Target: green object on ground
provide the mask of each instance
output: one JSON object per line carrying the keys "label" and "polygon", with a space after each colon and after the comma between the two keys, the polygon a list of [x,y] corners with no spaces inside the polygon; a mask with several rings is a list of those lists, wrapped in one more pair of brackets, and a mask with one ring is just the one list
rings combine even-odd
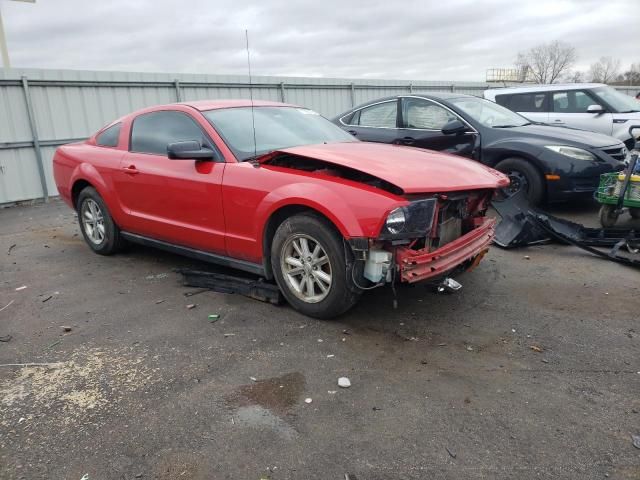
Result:
{"label": "green object on ground", "polygon": [[212,323],[217,321],[220,317],[220,315],[218,314],[210,314],[208,317],[209,321]]}

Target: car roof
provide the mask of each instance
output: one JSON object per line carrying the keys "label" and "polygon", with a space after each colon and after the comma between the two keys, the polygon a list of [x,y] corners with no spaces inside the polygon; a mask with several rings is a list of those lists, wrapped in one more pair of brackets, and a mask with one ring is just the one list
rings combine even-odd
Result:
{"label": "car roof", "polygon": [[368,101],[354,107],[348,111],[346,113],[363,108],[370,105],[397,99],[403,97],[414,97],[438,100],[449,100],[451,99],[468,97],[479,98],[470,95],[441,92],[414,92],[403,94],[383,97]]}
{"label": "car roof", "polygon": [[229,100],[202,100],[182,102],[178,104],[186,105],[201,111],[229,108],[248,107],[255,106],[253,107],[276,106],[294,107],[294,105],[278,102],[259,100],[254,100],[253,102],[249,99],[231,99]]}
{"label": "car roof", "polygon": [[597,83],[570,83],[566,84],[545,84],[523,85],[489,89],[485,90],[485,93],[490,93],[495,95],[513,93],[521,93],[545,91],[570,90],[586,89],[606,86],[605,84]]}

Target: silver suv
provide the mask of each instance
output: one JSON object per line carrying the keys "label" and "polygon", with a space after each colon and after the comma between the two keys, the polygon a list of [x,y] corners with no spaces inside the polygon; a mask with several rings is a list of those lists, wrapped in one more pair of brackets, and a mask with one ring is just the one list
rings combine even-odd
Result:
{"label": "silver suv", "polygon": [[532,121],[576,128],[602,133],[615,137],[623,141],[630,150],[633,146],[633,141],[628,132],[629,126],[640,123],[640,101],[603,84],[553,84],[491,89],[484,91],[484,98],[488,99],[519,113]]}

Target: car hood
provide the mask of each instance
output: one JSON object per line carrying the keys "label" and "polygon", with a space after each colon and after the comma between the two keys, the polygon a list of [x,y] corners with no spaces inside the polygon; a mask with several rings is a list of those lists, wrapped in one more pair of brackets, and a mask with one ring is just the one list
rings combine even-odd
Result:
{"label": "car hood", "polygon": [[517,135],[526,138],[535,139],[539,140],[546,145],[561,144],[570,144],[574,146],[597,148],[617,145],[621,142],[617,139],[603,134],[573,128],[539,124],[532,124],[523,126],[501,129],[492,129],[495,130],[501,130],[505,132],[505,136],[512,136]]}
{"label": "car hood", "polygon": [[360,171],[386,181],[398,187],[406,193],[431,193],[481,189],[492,189],[508,185],[509,181],[504,175],[475,161],[444,153],[410,147],[363,142],[346,142],[293,147],[276,151],[257,160],[264,163],[280,153],[310,158]]}

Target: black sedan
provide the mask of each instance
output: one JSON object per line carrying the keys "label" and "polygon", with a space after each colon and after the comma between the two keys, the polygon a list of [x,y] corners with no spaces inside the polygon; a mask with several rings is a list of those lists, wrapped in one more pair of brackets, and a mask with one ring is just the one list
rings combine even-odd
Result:
{"label": "black sedan", "polygon": [[574,129],[534,123],[512,111],[485,99],[460,94],[430,93],[406,95],[384,98],[361,105],[336,117],[333,121],[342,128],[363,141],[397,144],[447,152],[472,158],[507,174],[511,178],[510,195],[523,188],[532,203],[565,201],[575,196],[592,194],[598,185],[600,174],[623,169],[628,150],[620,140],[605,135]]}

